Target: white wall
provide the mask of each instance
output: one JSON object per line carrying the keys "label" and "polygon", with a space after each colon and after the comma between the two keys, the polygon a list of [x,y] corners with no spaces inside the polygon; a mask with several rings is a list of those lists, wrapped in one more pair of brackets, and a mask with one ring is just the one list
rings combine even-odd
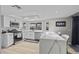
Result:
{"label": "white wall", "polygon": [[5,27],[4,26],[4,15],[1,15],[1,28]]}
{"label": "white wall", "polygon": [[0,7],[0,28],[1,26],[1,5]]}
{"label": "white wall", "polygon": [[[57,32],[61,32],[63,34],[68,34],[70,36],[69,41],[70,43],[71,41],[72,37],[71,39],[72,33],[72,17],[67,17],[69,18],[61,18],[51,19],[49,22],[49,30],[52,31]],[[56,27],[56,21],[66,21],[66,27]]]}
{"label": "white wall", "polygon": [[0,7],[0,53],[1,51],[1,5]]}
{"label": "white wall", "polygon": [[10,19],[12,18],[4,16],[4,27],[10,27]]}

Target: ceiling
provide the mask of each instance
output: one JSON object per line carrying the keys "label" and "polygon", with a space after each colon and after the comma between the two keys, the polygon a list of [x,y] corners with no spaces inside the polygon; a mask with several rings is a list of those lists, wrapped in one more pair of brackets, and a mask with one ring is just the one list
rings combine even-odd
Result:
{"label": "ceiling", "polygon": [[20,17],[24,17],[32,15],[38,15],[42,18],[52,18],[63,17],[67,17],[72,15],[78,12],[79,12],[79,5],[18,5],[22,8],[21,9],[15,8],[17,7],[13,7],[10,5],[3,5],[2,4],[1,9],[2,14],[7,15],[11,15],[9,16],[13,15],[12,16]]}

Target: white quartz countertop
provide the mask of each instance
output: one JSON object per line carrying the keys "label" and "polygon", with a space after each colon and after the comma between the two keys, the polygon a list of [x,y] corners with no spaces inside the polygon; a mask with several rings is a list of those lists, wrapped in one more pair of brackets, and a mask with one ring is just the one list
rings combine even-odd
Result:
{"label": "white quartz countertop", "polygon": [[41,30],[26,30],[26,32],[44,32]]}
{"label": "white quartz countertop", "polygon": [[34,30],[34,32],[44,32],[41,30]]}
{"label": "white quartz countertop", "polygon": [[42,39],[46,39],[57,40],[65,40],[65,39],[54,32],[44,32],[41,36],[40,38]]}

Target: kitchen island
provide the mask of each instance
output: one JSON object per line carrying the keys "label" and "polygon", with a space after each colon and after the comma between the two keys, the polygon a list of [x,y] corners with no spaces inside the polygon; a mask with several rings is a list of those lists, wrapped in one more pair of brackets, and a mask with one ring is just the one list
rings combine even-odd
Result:
{"label": "kitchen island", "polygon": [[40,49],[39,53],[44,54],[66,54],[67,52],[67,40],[69,39],[64,39],[63,37],[58,35],[57,33],[53,32],[44,32],[41,37],[39,47],[40,47],[39,51]]}

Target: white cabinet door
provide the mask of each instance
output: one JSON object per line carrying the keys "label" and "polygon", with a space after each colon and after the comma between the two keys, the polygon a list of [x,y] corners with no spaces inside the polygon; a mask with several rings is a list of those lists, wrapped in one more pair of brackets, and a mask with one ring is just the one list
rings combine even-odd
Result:
{"label": "white cabinet door", "polygon": [[29,31],[28,36],[30,39],[34,39],[34,32],[30,32]]}
{"label": "white cabinet door", "polygon": [[23,39],[34,39],[35,38],[34,33],[35,32],[30,31],[27,31],[23,32]]}
{"label": "white cabinet door", "polygon": [[14,40],[13,39],[13,34],[11,33],[9,33],[7,37],[8,39],[8,43],[7,41],[8,46],[12,44],[13,44]]}

